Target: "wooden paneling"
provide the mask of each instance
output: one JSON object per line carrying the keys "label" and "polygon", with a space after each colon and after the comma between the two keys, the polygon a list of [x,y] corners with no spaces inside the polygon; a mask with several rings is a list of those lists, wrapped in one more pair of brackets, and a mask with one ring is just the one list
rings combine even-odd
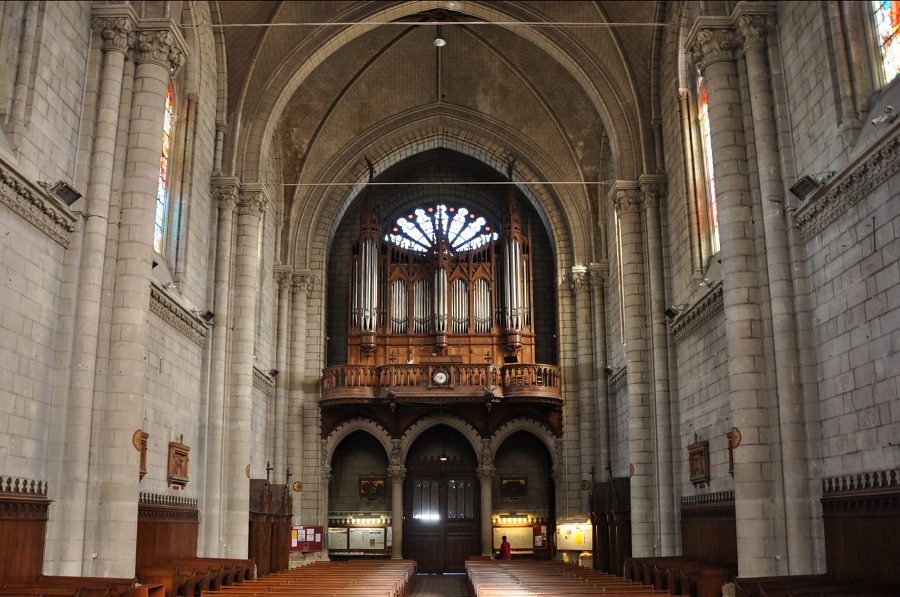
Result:
{"label": "wooden paneling", "polygon": [[682,543],[682,552],[685,557],[711,562],[737,565],[737,551],[734,492],[718,492],[687,497],[682,498],[681,519]]}
{"label": "wooden paneling", "polygon": [[824,523],[828,575],[841,579],[858,579],[877,584],[900,584],[900,566],[898,562],[897,547],[900,534],[900,472],[893,470],[832,478],[823,480],[822,508]]}
{"label": "wooden paneling", "polygon": [[288,569],[292,508],[292,500],[288,486],[271,484],[266,479],[251,479],[251,484],[248,555],[257,562],[257,574],[261,576]]}
{"label": "wooden paneling", "polygon": [[168,496],[142,493],[138,507],[138,516],[136,554],[136,566],[152,565],[182,559],[196,557],[197,551],[199,524],[199,517],[196,500],[173,496]]}
{"label": "wooden paneling", "polygon": [[35,579],[41,574],[47,521],[50,501],[46,494],[46,483],[0,476],[0,584],[12,581],[27,581]]}
{"label": "wooden paneling", "polygon": [[630,494],[629,479],[624,477],[594,484],[591,491],[591,515],[594,531],[594,568],[614,574],[622,574],[624,561],[631,555],[630,504]]}

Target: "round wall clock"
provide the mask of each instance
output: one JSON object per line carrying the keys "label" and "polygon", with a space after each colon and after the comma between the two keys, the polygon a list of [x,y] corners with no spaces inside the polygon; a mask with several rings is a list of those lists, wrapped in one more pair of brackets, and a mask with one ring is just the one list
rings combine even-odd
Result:
{"label": "round wall clock", "polygon": [[447,383],[449,379],[449,376],[447,372],[443,370],[438,370],[433,373],[433,380],[434,384],[439,385],[443,385]]}

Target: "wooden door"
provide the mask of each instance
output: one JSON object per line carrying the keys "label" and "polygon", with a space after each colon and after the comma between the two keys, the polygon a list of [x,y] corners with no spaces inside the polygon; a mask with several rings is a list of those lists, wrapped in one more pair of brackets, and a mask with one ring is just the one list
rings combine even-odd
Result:
{"label": "wooden door", "polygon": [[471,473],[443,469],[430,472],[412,473],[405,483],[404,507],[405,511],[404,532],[404,557],[416,560],[418,571],[427,573],[465,572],[464,562],[467,558],[480,553],[479,518],[480,508],[478,483]]}

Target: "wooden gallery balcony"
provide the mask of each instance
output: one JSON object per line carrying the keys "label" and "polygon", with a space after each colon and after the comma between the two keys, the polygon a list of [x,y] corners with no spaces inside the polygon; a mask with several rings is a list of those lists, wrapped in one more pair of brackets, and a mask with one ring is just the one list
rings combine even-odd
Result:
{"label": "wooden gallery balcony", "polygon": [[357,365],[339,365],[326,368],[323,372],[322,406],[344,404],[388,403],[401,405],[407,401],[432,401],[443,404],[454,403],[533,403],[561,406],[561,371],[558,366],[539,364],[523,364],[491,365],[426,363],[422,364],[373,366]]}

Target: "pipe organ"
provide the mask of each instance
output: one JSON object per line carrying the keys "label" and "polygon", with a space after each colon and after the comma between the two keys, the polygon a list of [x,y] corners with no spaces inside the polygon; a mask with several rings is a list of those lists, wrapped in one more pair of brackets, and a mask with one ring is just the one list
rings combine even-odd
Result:
{"label": "pipe organ", "polygon": [[354,244],[350,269],[350,323],[348,364],[373,365],[435,363],[534,363],[532,268],[529,235],[523,230],[514,188],[510,188],[501,234],[494,233],[489,222],[467,207],[435,203],[417,209],[382,228],[369,194],[362,213],[360,232]]}

